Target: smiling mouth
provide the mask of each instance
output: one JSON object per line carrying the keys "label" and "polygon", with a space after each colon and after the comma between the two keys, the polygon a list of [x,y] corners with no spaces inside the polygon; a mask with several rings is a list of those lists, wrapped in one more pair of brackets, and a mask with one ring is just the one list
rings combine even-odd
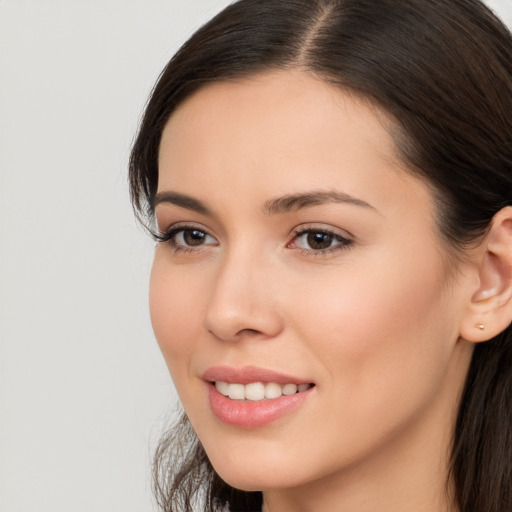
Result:
{"label": "smiling mouth", "polygon": [[238,383],[231,383],[219,381],[212,382],[219,393],[232,400],[246,401],[250,401],[254,402],[259,401],[275,399],[284,396],[291,396],[306,391],[315,385],[311,383],[307,384],[302,384],[288,383],[283,385],[273,382],[254,382],[246,384]]}

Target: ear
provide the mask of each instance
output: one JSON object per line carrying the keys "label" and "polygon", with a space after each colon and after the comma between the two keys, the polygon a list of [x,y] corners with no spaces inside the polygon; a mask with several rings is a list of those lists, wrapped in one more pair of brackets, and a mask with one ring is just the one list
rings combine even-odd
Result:
{"label": "ear", "polygon": [[481,342],[491,339],[506,329],[512,321],[512,206],[507,206],[499,211],[493,218],[490,229],[477,249],[475,262],[478,279],[476,280],[477,284],[472,291],[472,295],[467,313],[464,317],[461,327],[461,337],[472,342]]}

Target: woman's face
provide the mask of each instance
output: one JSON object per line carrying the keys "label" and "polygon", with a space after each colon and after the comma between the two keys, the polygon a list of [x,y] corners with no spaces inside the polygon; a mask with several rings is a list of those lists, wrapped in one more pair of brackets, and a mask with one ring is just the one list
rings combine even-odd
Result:
{"label": "woman's face", "polygon": [[150,298],[152,320],[156,336],[185,409],[214,467],[230,485],[249,490],[267,490],[312,485],[359,471],[408,467],[411,458],[431,457],[448,445],[455,404],[471,353],[459,338],[459,324],[469,292],[463,278],[451,279],[445,252],[439,240],[432,197],[427,186],[400,167],[393,141],[382,123],[385,115],[355,97],[298,72],[283,72],[206,86],[179,107],[165,129],[160,147],[158,195],[155,204],[158,227],[166,241],[158,242],[151,279]]}

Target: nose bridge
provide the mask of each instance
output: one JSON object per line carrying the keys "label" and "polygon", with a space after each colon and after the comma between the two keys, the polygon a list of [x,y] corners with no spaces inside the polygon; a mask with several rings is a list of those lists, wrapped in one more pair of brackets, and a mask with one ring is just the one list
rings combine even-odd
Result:
{"label": "nose bridge", "polygon": [[272,299],[271,284],[273,280],[273,267],[261,251],[246,243],[235,246],[228,250],[219,261],[205,315],[205,328],[220,339],[233,341],[249,334],[253,335],[258,334],[263,337],[273,337],[281,330],[281,324],[279,314]]}

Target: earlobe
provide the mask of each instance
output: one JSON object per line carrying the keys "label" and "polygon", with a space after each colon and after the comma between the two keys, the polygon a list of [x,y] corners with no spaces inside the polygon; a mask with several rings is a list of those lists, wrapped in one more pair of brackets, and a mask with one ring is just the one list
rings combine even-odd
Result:
{"label": "earlobe", "polygon": [[490,229],[477,250],[477,258],[478,288],[472,293],[469,309],[461,327],[461,336],[468,341],[475,342],[486,341],[494,337],[507,328],[512,321],[512,207],[508,206],[499,211],[494,217]]}

